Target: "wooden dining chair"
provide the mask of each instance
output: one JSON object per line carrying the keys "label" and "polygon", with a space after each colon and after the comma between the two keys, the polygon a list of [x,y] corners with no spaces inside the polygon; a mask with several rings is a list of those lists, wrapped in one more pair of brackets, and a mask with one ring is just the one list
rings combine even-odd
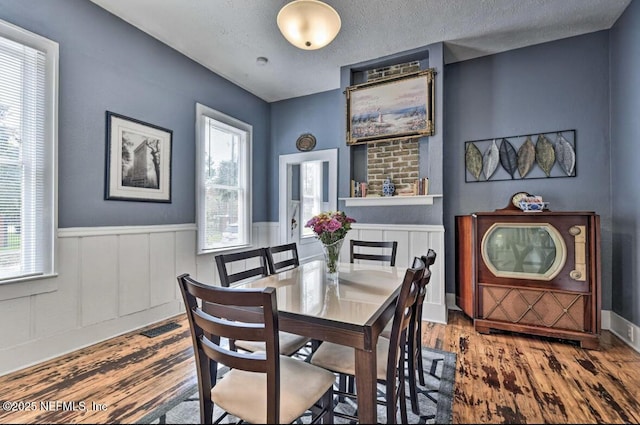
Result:
{"label": "wooden dining chair", "polygon": [[267,257],[270,273],[273,274],[288,269],[294,268],[299,266],[299,259],[298,255],[297,244],[295,242],[266,248]]}
{"label": "wooden dining chair", "polygon": [[[426,269],[423,275],[419,293],[414,307],[413,316],[409,328],[407,342],[407,350],[408,374],[411,406],[414,413],[418,415],[420,414],[417,398],[417,387],[416,376],[418,376],[418,382],[423,386],[425,385],[423,361],[422,356],[422,316],[423,306],[426,295],[426,291],[432,275],[430,268],[435,262],[436,257],[436,253],[433,249],[429,249],[427,255],[419,257],[424,264]],[[381,333],[381,336],[389,338],[391,333],[391,326],[388,325]]]}
{"label": "wooden dining chair", "polygon": [[[390,266],[395,266],[398,241],[376,241],[350,240],[350,262],[354,264],[354,260],[367,260],[388,262]],[[359,248],[376,248],[381,249],[381,253],[371,254],[369,249],[366,253]]]}
{"label": "wooden dining chair", "polygon": [[[401,289],[397,299],[395,311],[392,322],[392,332],[389,339],[380,337],[376,348],[377,352],[377,381],[384,384],[386,389],[384,401],[378,401],[386,405],[387,423],[396,423],[396,413],[399,405],[402,423],[408,423],[405,395],[405,382],[404,363],[409,326],[413,317],[412,312],[420,290],[420,285],[425,269],[424,264],[420,259],[416,258],[411,268],[406,270]],[[334,372],[341,376],[355,377],[355,350],[351,347],[328,342],[323,342],[311,358],[311,363]],[[337,390],[335,394],[356,398],[356,394],[350,393],[344,394],[342,390]],[[335,411],[334,416],[344,417],[351,420],[358,419]]]}
{"label": "wooden dining chair", "polygon": [[[265,277],[269,275],[269,266],[267,255],[266,248],[260,248],[240,252],[227,254],[220,254],[215,257],[216,262],[221,284],[224,287],[228,287],[233,283],[244,281],[251,278]],[[286,332],[280,332],[279,338],[280,344],[280,353],[284,355],[291,355],[295,353],[307,344],[310,340],[310,338]],[[237,347],[250,352],[263,351],[265,348],[263,343],[243,339],[239,340],[230,339],[229,344],[231,349],[236,351]],[[232,273],[231,270],[237,270]]]}
{"label": "wooden dining chair", "polygon": [[[296,359],[279,354],[278,310],[275,288],[253,289],[228,288],[205,285],[194,280],[186,273],[177,277],[187,312],[196,363],[200,404],[200,423],[209,424],[214,423],[213,416],[214,404],[226,412],[216,422],[229,413],[246,422],[270,424],[290,423],[308,411],[312,411],[314,423],[333,423],[333,384],[336,378],[331,372]],[[248,354],[228,350],[220,344],[221,338],[236,338],[240,337],[263,343],[265,351]],[[218,381],[218,363],[230,368]],[[254,315],[246,316],[248,308]],[[201,307],[206,304],[206,313]]]}

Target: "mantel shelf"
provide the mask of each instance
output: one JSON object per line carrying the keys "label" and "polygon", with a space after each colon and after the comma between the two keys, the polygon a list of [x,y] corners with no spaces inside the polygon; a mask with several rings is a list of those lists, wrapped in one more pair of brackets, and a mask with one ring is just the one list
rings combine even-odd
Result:
{"label": "mantel shelf", "polygon": [[345,201],[345,207],[368,206],[388,206],[411,205],[432,205],[434,198],[442,197],[441,193],[433,195],[409,196],[392,196],[386,197],[382,196],[378,197],[355,197],[339,198],[339,200]]}

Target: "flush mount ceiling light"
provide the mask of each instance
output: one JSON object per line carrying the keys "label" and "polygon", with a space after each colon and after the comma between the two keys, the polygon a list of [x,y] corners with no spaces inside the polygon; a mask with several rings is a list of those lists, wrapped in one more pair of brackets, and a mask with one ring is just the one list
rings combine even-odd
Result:
{"label": "flush mount ceiling light", "polygon": [[313,50],[321,48],[329,44],[337,35],[341,27],[341,19],[337,12],[330,5],[318,0],[295,0],[285,5],[280,11],[277,16],[277,24],[284,37],[292,44],[300,49],[309,50]]}

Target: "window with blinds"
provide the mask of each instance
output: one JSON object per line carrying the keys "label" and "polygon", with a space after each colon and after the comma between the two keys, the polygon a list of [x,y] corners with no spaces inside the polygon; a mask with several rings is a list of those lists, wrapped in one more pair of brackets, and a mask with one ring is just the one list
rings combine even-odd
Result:
{"label": "window with blinds", "polygon": [[252,129],[250,125],[200,104],[196,104],[197,123],[196,132],[197,141],[196,160],[198,172],[196,178],[197,192],[197,206],[196,219],[198,227],[198,253],[204,253],[246,247],[251,244],[251,157]]}
{"label": "window with blinds", "polygon": [[55,181],[57,74],[58,48],[56,43],[2,21],[0,21],[0,283],[54,274],[54,258],[56,215],[56,192]]}

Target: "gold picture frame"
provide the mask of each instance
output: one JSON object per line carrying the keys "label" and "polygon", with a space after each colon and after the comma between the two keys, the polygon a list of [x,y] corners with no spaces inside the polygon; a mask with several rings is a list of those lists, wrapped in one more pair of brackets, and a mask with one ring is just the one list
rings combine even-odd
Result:
{"label": "gold picture frame", "polygon": [[376,141],[402,139],[410,137],[418,137],[434,135],[434,107],[435,87],[434,80],[435,70],[431,68],[426,70],[387,79],[351,86],[346,89],[347,113],[347,145],[361,144]]}

